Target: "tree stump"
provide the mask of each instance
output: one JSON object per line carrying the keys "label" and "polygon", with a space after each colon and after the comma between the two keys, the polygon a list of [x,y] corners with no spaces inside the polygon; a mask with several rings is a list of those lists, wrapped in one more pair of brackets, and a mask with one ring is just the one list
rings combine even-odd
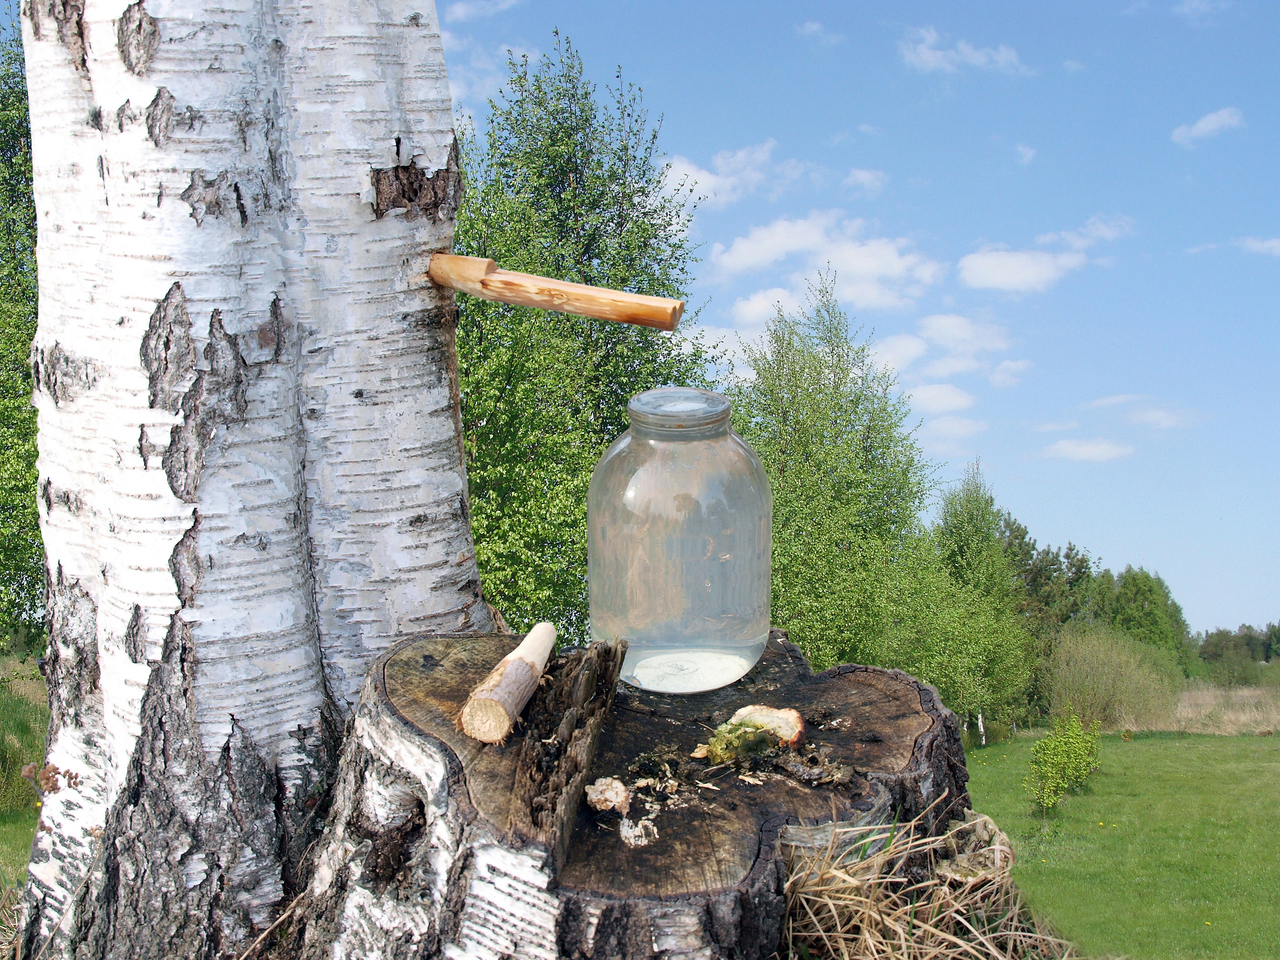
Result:
{"label": "tree stump", "polygon": [[[650,694],[616,683],[622,650],[602,644],[555,658],[516,735],[504,745],[486,746],[455,730],[455,719],[470,690],[520,638],[509,634],[433,637],[400,644],[378,661],[366,682],[333,796],[333,808],[306,899],[277,947],[281,955],[314,957],[637,958],[769,958],[778,944],[785,912],[783,846],[821,841],[821,824],[921,819],[933,833],[969,805],[963,753],[955,718],[933,689],[898,671],[846,665],[814,675],[800,651],[775,630],[760,663],[741,681],[720,690],[685,697]],[[806,746],[717,767],[689,757],[736,709],[749,704],[796,708],[806,721]],[[630,788],[630,809],[597,813],[582,800],[583,787],[602,777],[617,777]]]}

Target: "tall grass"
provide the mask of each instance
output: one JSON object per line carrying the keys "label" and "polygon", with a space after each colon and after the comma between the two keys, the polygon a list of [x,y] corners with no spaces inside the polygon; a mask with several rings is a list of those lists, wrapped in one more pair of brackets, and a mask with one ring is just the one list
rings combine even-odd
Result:
{"label": "tall grass", "polygon": [[1280,734],[1280,687],[1274,686],[1221,688],[1199,681],[1193,681],[1180,696],[1169,724],[1152,729],[1174,730],[1181,732],[1226,735],[1253,734]]}
{"label": "tall grass", "polygon": [[1182,683],[1180,669],[1171,653],[1134,640],[1113,628],[1101,625],[1069,626],[1058,637],[1050,657],[1050,702],[1053,715],[1061,718],[1075,713],[1087,726],[1096,720],[1106,729],[1148,730],[1165,729],[1173,716]]}
{"label": "tall grass", "polygon": [[45,737],[48,721],[48,710],[43,704],[27,696],[17,683],[0,684],[0,813],[31,809],[36,806],[36,795],[30,783],[21,777],[21,770],[24,764],[41,761],[45,747]]}

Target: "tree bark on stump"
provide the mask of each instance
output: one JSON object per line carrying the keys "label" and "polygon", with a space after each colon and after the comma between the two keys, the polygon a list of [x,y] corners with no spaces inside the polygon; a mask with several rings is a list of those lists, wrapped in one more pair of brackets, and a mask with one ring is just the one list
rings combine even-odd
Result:
{"label": "tree bark on stump", "polygon": [[[778,944],[785,912],[783,847],[820,842],[823,823],[907,821],[923,814],[924,827],[934,833],[968,806],[967,773],[955,718],[931,688],[898,671],[846,665],[814,675],[799,650],[775,630],[762,660],[745,678],[727,688],[693,696],[661,696],[615,684],[622,651],[601,645],[558,657],[525,714],[524,728],[507,744],[486,746],[456,731],[454,720],[469,691],[520,638],[502,634],[417,639],[398,645],[376,663],[364,685],[308,896],[274,950],[279,957],[618,958],[768,958]],[[797,708],[806,720],[808,749],[756,760],[746,772],[689,758],[737,708],[755,703]],[[618,777],[633,796],[628,814],[594,812],[581,800],[582,786],[601,777]]]}

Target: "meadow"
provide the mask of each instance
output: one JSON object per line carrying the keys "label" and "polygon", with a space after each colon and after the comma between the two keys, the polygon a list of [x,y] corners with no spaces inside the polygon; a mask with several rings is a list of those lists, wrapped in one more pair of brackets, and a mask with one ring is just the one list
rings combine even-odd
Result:
{"label": "meadow", "polygon": [[[1033,911],[1090,958],[1125,956],[1131,960],[1180,960],[1184,958],[1275,959],[1280,948],[1280,737],[1251,734],[1217,735],[1170,732],[1103,735],[1098,768],[1082,793],[1067,796],[1047,818],[1034,815],[1023,788],[1032,746],[1041,731],[968,752],[973,808],[992,817],[1011,838],[1017,855],[1012,875]],[[1182,718],[1190,725],[1221,724],[1234,703],[1246,710],[1268,699],[1239,693],[1210,701],[1218,716],[1206,718],[1187,705]]]}

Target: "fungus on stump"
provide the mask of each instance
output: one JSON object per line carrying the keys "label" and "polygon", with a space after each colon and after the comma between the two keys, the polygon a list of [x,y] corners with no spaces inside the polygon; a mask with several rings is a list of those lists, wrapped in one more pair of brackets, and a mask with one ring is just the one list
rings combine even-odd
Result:
{"label": "fungus on stump", "polygon": [[[505,634],[440,637],[407,641],[377,661],[366,681],[306,906],[277,950],[280,956],[407,956],[560,958],[769,957],[777,946],[785,913],[783,848],[814,843],[815,825],[837,821],[885,822],[923,817],[928,829],[940,828],[968,806],[967,777],[956,722],[933,689],[898,671],[847,665],[814,675],[798,649],[775,630],[762,660],[745,678],[727,688],[691,696],[664,696],[616,685],[622,651],[601,644],[557,658],[529,708],[523,733],[502,745],[484,745],[458,732],[453,721],[471,689],[518,640]],[[808,750],[776,752],[745,769],[689,758],[717,724],[752,702],[799,709],[806,721]],[[581,799],[583,785],[604,777],[618,777],[631,794],[627,812],[594,813]]]}

